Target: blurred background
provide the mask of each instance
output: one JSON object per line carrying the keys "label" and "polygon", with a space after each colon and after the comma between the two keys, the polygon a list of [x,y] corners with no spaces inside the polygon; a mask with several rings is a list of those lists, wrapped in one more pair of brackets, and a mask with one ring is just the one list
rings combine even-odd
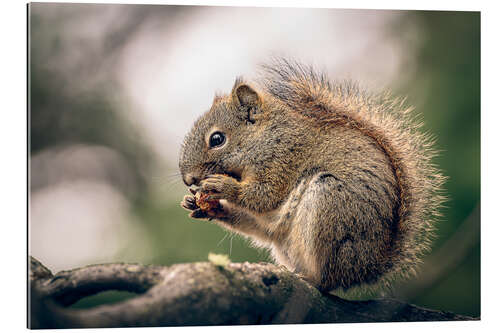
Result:
{"label": "blurred background", "polygon": [[434,244],[418,278],[396,286],[390,295],[422,306],[476,316],[480,313],[480,14],[476,12],[402,11],[169,6],[157,5],[112,5],[33,3],[29,8],[30,78],[30,185],[29,252],[54,272],[90,264],[120,261],[167,265],[183,262],[206,261],[209,252],[227,254],[232,261],[270,261],[267,252],[251,248],[248,241],[209,223],[192,221],[178,204],[186,192],[177,168],[180,143],[195,119],[210,107],[215,92],[229,92],[236,76],[254,77],[258,65],[272,55],[290,56],[325,71],[333,78],[351,78],[373,91],[391,90],[396,94],[405,95],[425,122],[425,128],[436,136],[440,155],[435,161],[449,178],[445,186],[449,198],[438,226]]}

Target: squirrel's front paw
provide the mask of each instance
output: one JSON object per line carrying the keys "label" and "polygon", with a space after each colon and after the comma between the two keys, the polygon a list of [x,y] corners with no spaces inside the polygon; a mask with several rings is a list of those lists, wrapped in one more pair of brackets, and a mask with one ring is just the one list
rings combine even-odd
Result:
{"label": "squirrel's front paw", "polygon": [[191,195],[185,195],[182,201],[181,202],[181,206],[185,209],[191,211],[189,215],[190,217],[198,219],[204,219],[206,218],[211,219],[212,217],[210,213],[210,212],[202,210],[198,205],[196,202],[196,200],[195,196]]}
{"label": "squirrel's front paw", "polygon": [[200,188],[202,192],[207,193],[207,200],[219,200],[224,199],[230,202],[236,202],[239,196],[241,186],[239,182],[235,179],[231,177],[225,175],[219,174],[211,175],[201,181]]}
{"label": "squirrel's front paw", "polygon": [[181,202],[181,206],[186,210],[191,211],[189,215],[191,218],[200,219],[206,219],[211,220],[217,218],[225,217],[226,213],[222,206],[218,202],[214,205],[210,204],[207,208],[202,206],[201,202],[208,203],[208,196],[201,200],[202,201],[197,202],[197,196],[189,195],[185,195]]}
{"label": "squirrel's front paw", "polygon": [[185,195],[182,201],[181,202],[181,206],[187,210],[193,211],[199,208],[196,202],[196,198],[192,195]]}

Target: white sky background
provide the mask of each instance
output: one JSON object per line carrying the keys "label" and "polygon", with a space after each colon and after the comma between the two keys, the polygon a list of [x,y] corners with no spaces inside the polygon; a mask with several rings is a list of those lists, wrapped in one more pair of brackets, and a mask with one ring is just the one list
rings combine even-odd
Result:
{"label": "white sky background", "polygon": [[182,139],[195,119],[210,107],[215,91],[228,93],[232,87],[235,77],[241,75],[251,79],[257,68],[257,64],[263,62],[271,55],[286,55],[327,70],[333,78],[352,78],[373,89],[386,88],[400,72],[402,51],[392,40],[385,37],[385,26],[398,17],[398,12],[380,11],[362,11],[307,9],[238,8],[206,7],[189,15],[180,14],[165,30],[156,20],[145,25],[129,44],[117,69],[119,79],[137,107],[135,111],[157,153],[168,160],[175,168]]}

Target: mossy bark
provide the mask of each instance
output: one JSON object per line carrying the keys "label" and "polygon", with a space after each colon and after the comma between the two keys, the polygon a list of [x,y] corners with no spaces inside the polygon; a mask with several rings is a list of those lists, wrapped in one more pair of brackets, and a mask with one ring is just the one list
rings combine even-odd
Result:
{"label": "mossy bark", "polygon": [[[130,264],[99,264],[53,274],[37,260],[30,256],[29,271],[30,288],[28,326],[32,328],[67,328],[153,326],[261,324],[374,322],[405,321],[473,320],[478,319],[445,312],[425,309],[395,300],[349,301],[327,294],[323,294],[296,275],[283,268],[267,263],[230,263],[224,266],[219,266],[209,262],[172,265],[168,267]],[[98,306],[88,309],[73,309],[67,307],[82,298],[105,290],[122,290],[136,292],[138,296],[119,303]]]}

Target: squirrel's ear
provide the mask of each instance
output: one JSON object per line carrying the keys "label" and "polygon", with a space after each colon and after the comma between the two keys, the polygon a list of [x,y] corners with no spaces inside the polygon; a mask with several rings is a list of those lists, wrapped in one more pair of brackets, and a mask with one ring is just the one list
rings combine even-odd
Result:
{"label": "squirrel's ear", "polygon": [[233,102],[235,105],[250,108],[258,107],[260,104],[260,98],[257,92],[251,87],[245,83],[243,83],[241,79],[237,79],[233,88],[232,95]]}

